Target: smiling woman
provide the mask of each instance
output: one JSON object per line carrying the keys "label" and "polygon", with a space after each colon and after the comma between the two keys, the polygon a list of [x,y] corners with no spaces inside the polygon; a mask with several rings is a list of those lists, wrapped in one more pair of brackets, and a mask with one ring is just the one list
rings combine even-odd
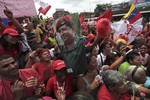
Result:
{"label": "smiling woman", "polygon": [[10,55],[16,59],[17,59],[19,55],[21,52],[21,45],[18,41],[19,39],[19,35],[17,31],[15,29],[11,28],[6,28],[3,33],[1,38],[0,39],[0,52],[1,50],[0,55],[7,54],[9,54]]}

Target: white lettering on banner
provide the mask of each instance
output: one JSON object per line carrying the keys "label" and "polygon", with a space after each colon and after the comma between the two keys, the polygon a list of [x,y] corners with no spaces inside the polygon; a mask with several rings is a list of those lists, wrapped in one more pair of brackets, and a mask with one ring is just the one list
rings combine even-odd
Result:
{"label": "white lettering on banner", "polygon": [[33,16],[37,15],[35,7],[34,2],[33,0],[1,0],[0,3],[0,17],[4,18],[8,18],[4,15],[3,10],[5,9],[5,5],[11,12],[12,10],[14,17],[18,17],[29,16]]}
{"label": "white lettering on banner", "polygon": [[[142,23],[143,18],[138,19],[135,23],[134,21],[132,28],[131,26],[131,30],[129,30],[129,34],[127,31],[128,31],[128,27],[126,26],[128,26],[126,22],[125,24],[125,21],[122,20],[117,22],[112,23],[111,25],[112,29],[116,32],[113,34],[113,39],[115,40],[116,39],[121,35],[122,35],[128,38],[127,44],[129,44],[134,40],[137,35],[141,34],[143,27],[141,23]],[[128,34],[126,34],[127,32]]]}

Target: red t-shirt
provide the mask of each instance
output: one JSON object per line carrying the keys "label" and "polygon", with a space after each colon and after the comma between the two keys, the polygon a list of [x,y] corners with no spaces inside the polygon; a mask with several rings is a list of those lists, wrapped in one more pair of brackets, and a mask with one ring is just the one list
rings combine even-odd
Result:
{"label": "red t-shirt", "polygon": [[48,66],[41,62],[38,62],[34,64],[33,65],[35,69],[39,74],[43,80],[45,84],[46,84],[49,78],[53,76],[54,76],[52,66]]}
{"label": "red t-shirt", "polygon": [[[57,89],[57,85],[56,76],[54,76],[50,78],[47,83],[46,88],[46,93],[52,93],[53,92],[56,98],[58,87]],[[67,97],[71,96],[73,93],[73,78],[71,78],[68,74],[66,78],[65,84],[64,91],[65,89],[66,97]]]}
{"label": "red t-shirt", "polygon": [[[0,81],[0,100],[14,100],[14,96],[11,90],[11,81],[7,80],[8,79],[1,78]],[[37,78],[39,84],[43,84],[43,82],[41,78],[37,72],[33,69],[31,68],[27,68],[29,69],[20,69],[19,72],[19,80],[20,80],[25,83],[29,77],[30,78],[32,76],[36,78]],[[23,91],[23,98],[25,97],[32,96],[35,92],[35,87],[28,87],[30,88],[26,87]]]}
{"label": "red t-shirt", "polygon": [[[100,88],[100,90],[99,90],[97,95],[98,99],[99,100],[117,100],[112,94],[111,96],[111,94],[108,90],[106,86],[103,84],[102,85]],[[127,93],[123,93],[125,94],[122,94],[120,98],[118,100],[131,100],[131,96]]]}

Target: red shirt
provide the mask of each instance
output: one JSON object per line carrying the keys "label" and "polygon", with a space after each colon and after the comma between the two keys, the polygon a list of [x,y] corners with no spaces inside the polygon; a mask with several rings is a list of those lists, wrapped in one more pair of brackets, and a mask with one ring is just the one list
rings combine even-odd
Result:
{"label": "red shirt", "polygon": [[[97,94],[98,100],[117,100],[112,94],[111,96],[111,94],[108,90],[106,86],[103,84],[102,83],[102,87],[101,85],[99,92],[98,90],[98,96]],[[125,94],[122,94],[120,98],[118,100],[131,100],[131,96],[127,93],[123,93]]]}
{"label": "red shirt", "polygon": [[[50,78],[47,83],[46,88],[46,93],[50,93],[54,92],[55,97],[56,97],[58,88],[57,89],[57,85],[56,76],[54,76]],[[71,78],[68,74],[66,78],[65,84],[64,91],[65,89],[66,97],[67,97],[71,96],[73,93],[73,78]]]}
{"label": "red shirt", "polygon": [[46,82],[47,84],[48,79],[53,76],[53,70],[51,66],[48,66],[41,62],[38,62],[33,65],[35,69],[39,74],[43,80],[45,84]]}
{"label": "red shirt", "polygon": [[[0,81],[0,100],[14,100],[14,96],[11,90],[11,81],[7,80],[8,79],[1,78]],[[40,76],[39,75],[34,69],[30,68],[26,69],[20,69],[19,72],[19,80],[20,80],[25,83],[29,77],[30,78],[32,76],[36,78],[37,78],[39,84],[42,84],[43,83]],[[26,88],[28,87],[26,87],[23,91],[23,98],[29,96],[33,95],[35,92],[35,87]]]}
{"label": "red shirt", "polygon": [[15,46],[10,49],[6,49],[8,50],[4,49],[4,48],[0,43],[0,55],[8,54],[9,55],[16,59],[18,58],[21,52],[21,45],[20,43],[19,50],[15,47],[17,46]]}

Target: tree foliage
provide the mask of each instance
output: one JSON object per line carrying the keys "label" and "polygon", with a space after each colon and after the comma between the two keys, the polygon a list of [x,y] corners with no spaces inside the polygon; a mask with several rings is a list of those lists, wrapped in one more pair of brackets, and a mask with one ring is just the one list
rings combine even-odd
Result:
{"label": "tree foliage", "polygon": [[95,17],[97,17],[102,13],[111,8],[111,3],[106,3],[108,4],[100,4],[96,5],[96,8],[94,10]]}

